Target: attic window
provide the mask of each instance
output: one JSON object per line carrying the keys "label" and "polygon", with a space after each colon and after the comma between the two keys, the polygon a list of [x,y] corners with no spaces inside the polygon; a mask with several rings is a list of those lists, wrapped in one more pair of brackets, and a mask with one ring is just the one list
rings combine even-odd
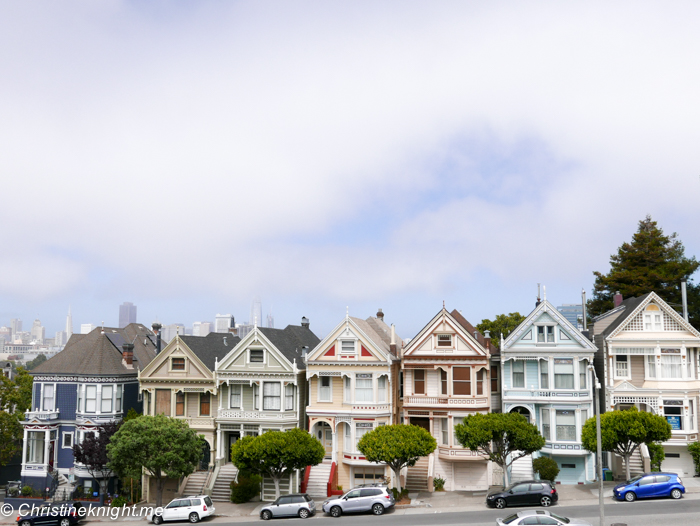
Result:
{"label": "attic window", "polygon": [[185,359],[183,358],[172,358],[171,363],[171,369],[174,370],[185,370]]}
{"label": "attic window", "polygon": [[355,352],[355,342],[351,340],[342,340],[341,343],[341,354],[354,354]]}
{"label": "attic window", "polygon": [[250,352],[250,363],[263,363],[264,361],[264,350],[260,349],[261,350],[255,350],[251,349]]}
{"label": "attic window", "polygon": [[451,347],[452,345],[452,335],[450,334],[441,334],[437,335],[437,343],[438,347]]}

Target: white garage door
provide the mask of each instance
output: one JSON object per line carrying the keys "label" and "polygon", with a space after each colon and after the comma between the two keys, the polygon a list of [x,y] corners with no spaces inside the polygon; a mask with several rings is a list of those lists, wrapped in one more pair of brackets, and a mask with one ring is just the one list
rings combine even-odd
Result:
{"label": "white garage door", "polygon": [[485,462],[455,462],[453,466],[454,482],[454,491],[464,490],[475,491],[488,489],[488,464]]}
{"label": "white garage door", "polygon": [[666,446],[664,448],[666,456],[661,466],[662,471],[675,473],[682,477],[685,476],[694,476],[694,467],[692,458],[686,447],[672,447]]}

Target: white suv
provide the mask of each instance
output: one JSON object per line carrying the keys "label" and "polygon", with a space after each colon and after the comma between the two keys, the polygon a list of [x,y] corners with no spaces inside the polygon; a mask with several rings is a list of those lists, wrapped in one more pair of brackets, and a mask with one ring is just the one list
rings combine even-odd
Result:
{"label": "white suv", "polygon": [[206,495],[201,495],[197,496],[189,496],[173,500],[164,507],[160,513],[153,512],[146,517],[155,524],[160,524],[164,521],[188,520],[192,523],[196,523],[203,518],[214,514],[215,510],[211,498]]}

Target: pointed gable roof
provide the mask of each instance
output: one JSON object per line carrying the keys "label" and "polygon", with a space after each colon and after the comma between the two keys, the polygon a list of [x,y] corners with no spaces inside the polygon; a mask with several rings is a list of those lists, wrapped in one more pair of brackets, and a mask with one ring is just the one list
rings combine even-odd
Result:
{"label": "pointed gable roof", "polygon": [[443,307],[430,321],[409,343],[404,350],[404,356],[411,353],[414,349],[420,347],[423,343],[426,337],[433,332],[433,327],[442,318],[460,334],[467,343],[477,352],[485,355],[490,353],[489,349],[479,341],[478,337],[481,336],[482,341],[486,342],[484,338],[457,310],[459,316],[459,320]]}
{"label": "pointed gable roof", "polygon": [[180,340],[195,354],[210,371],[214,371],[217,359],[220,360],[230,352],[241,340],[239,337],[229,333],[210,333],[206,336],[179,336]]}

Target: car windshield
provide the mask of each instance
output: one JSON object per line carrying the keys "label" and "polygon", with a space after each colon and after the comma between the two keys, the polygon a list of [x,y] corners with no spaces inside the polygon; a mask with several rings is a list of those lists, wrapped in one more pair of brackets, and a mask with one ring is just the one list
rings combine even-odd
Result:
{"label": "car windshield", "polygon": [[564,523],[567,524],[570,522],[570,519],[560,516],[557,515],[553,513],[550,513],[550,516],[555,518]]}
{"label": "car windshield", "polygon": [[513,514],[502,520],[504,521],[501,521],[505,524],[509,524],[511,523],[518,518],[518,516],[517,514]]}
{"label": "car windshield", "polygon": [[641,474],[640,476],[635,477],[627,481],[626,484],[632,484],[638,481],[642,478]]}

